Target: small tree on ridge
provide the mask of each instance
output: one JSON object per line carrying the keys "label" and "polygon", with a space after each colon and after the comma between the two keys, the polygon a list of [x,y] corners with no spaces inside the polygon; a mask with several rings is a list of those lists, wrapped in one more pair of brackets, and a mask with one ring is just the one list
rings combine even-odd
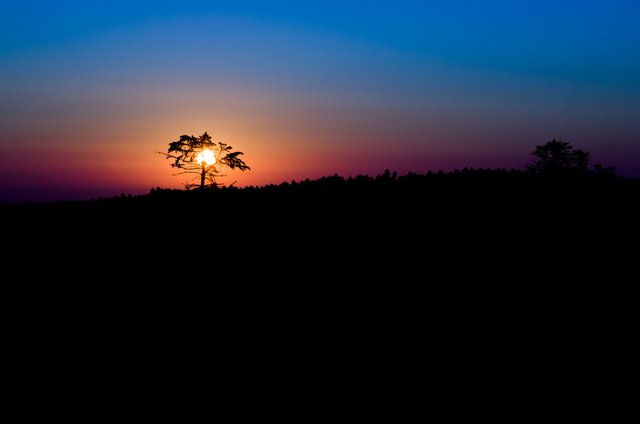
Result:
{"label": "small tree on ridge", "polygon": [[[220,168],[226,167],[243,171],[251,169],[239,156],[244,154],[240,152],[234,151],[232,147],[222,142],[215,142],[206,131],[204,134],[198,137],[194,136],[182,135],[179,140],[169,143],[168,153],[156,152],[172,160],[171,166],[182,171],[173,175],[192,174],[197,175],[190,181],[185,184],[186,189],[198,188],[203,191],[207,187],[215,188],[219,185],[216,181],[217,177],[225,176],[220,172]],[[199,183],[192,183],[200,179]]]}
{"label": "small tree on ridge", "polygon": [[536,146],[536,149],[531,153],[533,160],[531,164],[527,165],[527,170],[534,173],[552,175],[584,173],[588,172],[589,153],[579,149],[574,149],[571,144],[553,139],[553,140],[541,146]]}

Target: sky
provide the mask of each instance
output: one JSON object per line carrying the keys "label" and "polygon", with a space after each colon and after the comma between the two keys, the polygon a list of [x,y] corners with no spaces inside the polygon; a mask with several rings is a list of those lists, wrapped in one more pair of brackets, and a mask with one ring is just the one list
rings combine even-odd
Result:
{"label": "sky", "polygon": [[620,175],[640,177],[640,3],[636,0],[510,0],[278,1],[116,0],[70,1],[0,0],[0,201],[73,199],[146,193],[153,187],[181,188],[186,177],[177,175],[160,153],[183,134],[200,135],[206,131],[242,152],[251,172],[230,172],[222,181],[240,186],[272,184],[331,175],[377,175],[388,169],[403,173],[472,168],[523,169],[534,147],[555,138],[592,153],[592,162],[617,167]]}

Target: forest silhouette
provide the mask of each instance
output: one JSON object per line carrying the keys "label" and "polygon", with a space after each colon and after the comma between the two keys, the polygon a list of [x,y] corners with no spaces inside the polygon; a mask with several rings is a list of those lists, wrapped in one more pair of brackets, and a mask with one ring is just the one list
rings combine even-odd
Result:
{"label": "forest silhouette", "polygon": [[123,195],[110,198],[99,198],[87,201],[25,202],[17,204],[3,204],[0,210],[7,216],[17,219],[38,216],[34,223],[49,219],[69,220],[105,216],[110,221],[130,215],[143,214],[150,219],[171,220],[192,219],[195,226],[201,216],[203,226],[212,218],[228,219],[237,223],[241,217],[243,226],[268,217],[275,222],[308,222],[309,226],[322,225],[323,221],[350,220],[356,216],[376,218],[379,227],[391,225],[389,218],[419,219],[433,214],[450,220],[457,216],[475,220],[480,216],[493,220],[491,214],[499,215],[513,213],[525,217],[544,212],[571,212],[584,216],[610,215],[617,212],[622,216],[635,209],[640,199],[640,179],[624,178],[602,169],[577,174],[571,173],[555,175],[539,174],[524,171],[500,169],[465,169],[448,172],[409,173],[402,176],[388,170],[375,177],[364,175],[346,178],[338,175],[260,186],[237,187],[233,186],[201,191],[154,188],[144,195]]}
{"label": "forest silhouette", "polygon": [[310,266],[346,267],[352,271],[373,272],[374,267],[396,267],[399,273],[425,266],[433,267],[446,261],[460,261],[462,268],[450,268],[452,275],[473,264],[480,270],[503,268],[507,263],[521,263],[533,272],[541,268],[532,261],[542,260],[542,256],[564,263],[578,257],[582,260],[593,255],[611,254],[620,259],[632,254],[620,240],[634,238],[638,234],[640,210],[640,179],[617,176],[613,168],[598,166],[588,169],[588,154],[556,140],[536,148],[526,170],[486,169],[468,169],[399,175],[389,170],[375,176],[360,175],[353,177],[333,176],[261,186],[219,187],[203,190],[152,189],[145,195],[126,195],[82,201],[6,204],[0,206],[3,222],[10,223],[10,240],[24,247],[27,256],[35,243],[39,249],[57,251],[60,244],[69,241],[76,247],[75,255],[96,260],[89,252],[100,251],[129,263],[145,251],[179,264],[177,252],[194,251],[193,258],[183,261],[186,268],[200,261],[239,263],[240,267],[251,266],[242,260],[263,261],[270,267],[288,267],[289,261]]}
{"label": "forest silhouette", "polygon": [[[413,284],[409,301],[413,306],[426,295],[451,297],[460,283],[468,288],[455,300],[478,312],[483,307],[473,299],[499,299],[508,293],[533,305],[536,299],[554,297],[570,303],[589,281],[625,281],[637,265],[637,241],[640,234],[640,180],[595,172],[551,176],[522,171],[494,169],[464,169],[451,172],[411,173],[401,176],[389,171],[373,177],[363,175],[347,178],[338,175],[257,187],[233,187],[193,191],[153,188],[148,194],[78,201],[0,205],[0,215],[6,224],[4,242],[11,247],[5,263],[33,261],[35,271],[65,279],[89,284],[96,279],[124,285],[117,296],[134,295],[140,302],[163,286],[163,296],[171,297],[167,290],[174,285],[205,283],[238,297],[244,281],[254,286],[249,302],[258,311],[266,312],[270,306],[259,299],[292,299],[299,295],[320,307],[318,302],[339,297],[358,305],[366,299],[379,303],[392,291],[396,302],[404,289],[384,284]],[[384,303],[385,310],[402,313],[402,303]],[[264,285],[273,282],[292,284],[291,290]],[[509,284],[507,293],[495,284]],[[99,286],[92,286],[83,290],[99,291]],[[186,313],[187,303],[178,305]]]}

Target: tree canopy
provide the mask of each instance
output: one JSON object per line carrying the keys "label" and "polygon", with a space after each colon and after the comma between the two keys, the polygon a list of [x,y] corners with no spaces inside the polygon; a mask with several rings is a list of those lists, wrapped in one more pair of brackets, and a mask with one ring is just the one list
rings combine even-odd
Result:
{"label": "tree canopy", "polygon": [[[243,153],[238,151],[234,151],[232,146],[222,142],[214,141],[206,131],[202,136],[182,135],[178,141],[170,142],[167,153],[157,152],[172,160],[171,166],[182,171],[174,175],[191,174],[197,175],[191,180],[184,184],[187,189],[197,188],[204,189],[208,187],[215,188],[220,185],[215,179],[224,176],[221,172],[221,168],[238,169],[242,171],[251,169],[240,157]],[[193,183],[199,179],[200,183]]]}
{"label": "tree canopy", "polygon": [[572,173],[585,173],[588,171],[589,153],[579,149],[574,149],[570,143],[562,142],[554,139],[544,145],[536,146],[535,150],[531,153],[533,160],[527,167],[528,171],[539,174],[558,175]]}

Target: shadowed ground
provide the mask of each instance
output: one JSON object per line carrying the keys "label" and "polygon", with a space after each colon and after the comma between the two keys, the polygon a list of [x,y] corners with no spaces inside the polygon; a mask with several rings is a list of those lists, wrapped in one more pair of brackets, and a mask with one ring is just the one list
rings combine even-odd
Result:
{"label": "shadowed ground", "polygon": [[[594,177],[549,179],[518,172],[494,171],[466,171],[457,173],[346,179],[338,177],[269,187],[193,192],[154,190],[149,195],[82,202],[6,205],[0,209],[5,227],[5,269],[19,276],[5,278],[6,310],[14,348],[38,374],[48,375],[62,363],[99,359],[100,368],[114,376],[131,366],[150,383],[165,377],[156,351],[172,354],[197,348],[222,352],[212,367],[223,374],[229,365],[234,374],[271,379],[299,375],[328,383],[352,379],[367,390],[388,384],[404,400],[417,396],[411,380],[428,381],[445,402],[457,403],[457,390],[471,390],[475,399],[490,383],[509,388],[500,399],[523,399],[511,387],[543,384],[545,396],[556,396],[566,402],[566,385],[576,385],[575,393],[622,371],[634,320],[640,183],[635,180]],[[81,359],[66,353],[81,348]],[[54,363],[42,362],[41,352]]]}
{"label": "shadowed ground", "polygon": [[463,263],[474,262],[479,272],[493,267],[504,270],[509,261],[530,262],[529,273],[542,269],[545,261],[553,262],[553,258],[585,257],[593,254],[618,252],[621,259],[627,253],[630,239],[638,230],[640,184],[638,180],[596,175],[550,178],[514,171],[488,170],[465,170],[449,173],[411,174],[399,177],[388,172],[375,178],[361,177],[346,179],[336,176],[264,187],[230,188],[200,192],[154,189],[147,195],[75,202],[5,205],[1,210],[18,246],[36,250],[48,245],[54,255],[71,244],[83,256],[94,250],[132,261],[142,261],[151,254],[150,267],[174,261],[176,266],[197,268],[200,261],[222,272],[228,264],[244,262],[249,270],[251,261],[268,260],[269,268],[289,269],[289,262],[315,264],[307,272],[318,272],[344,264],[347,270],[375,274],[374,268],[392,268],[400,274],[407,267],[428,272],[443,262],[461,262],[446,272],[453,278],[458,272],[471,270]]}

